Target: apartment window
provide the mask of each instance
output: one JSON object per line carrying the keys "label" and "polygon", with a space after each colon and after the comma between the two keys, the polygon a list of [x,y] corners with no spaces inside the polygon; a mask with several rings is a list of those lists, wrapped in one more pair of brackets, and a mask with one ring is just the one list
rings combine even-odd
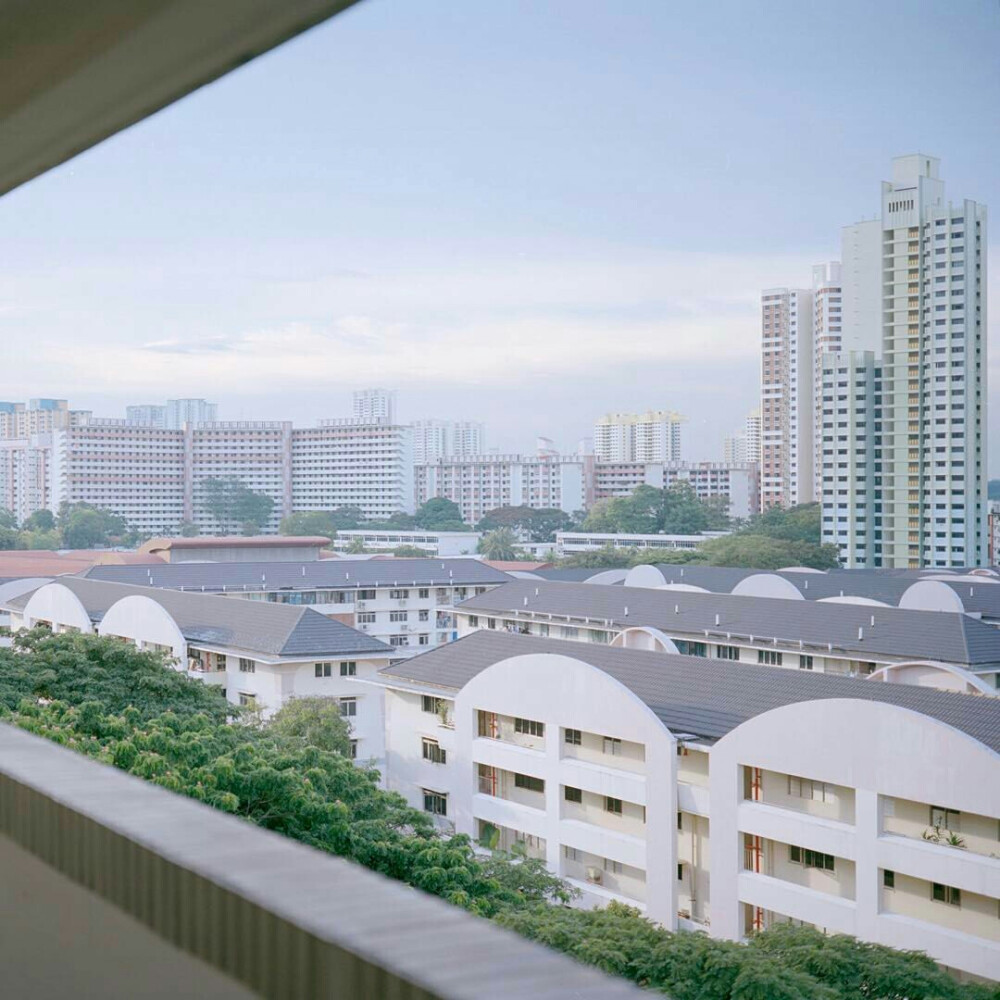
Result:
{"label": "apartment window", "polygon": [[938,883],[932,883],[931,894],[931,899],[934,901],[944,902],[954,906],[961,906],[961,897],[960,890],[957,888]]}
{"label": "apartment window", "polygon": [[491,617],[487,619],[487,628],[492,629],[496,629],[497,625],[496,618]]}
{"label": "apartment window", "polygon": [[359,740],[355,739],[350,740],[350,745],[349,756],[351,760],[357,759],[358,753],[358,741]]}
{"label": "apartment window", "polygon": [[423,759],[428,760],[434,763],[442,764],[446,764],[446,750],[442,749],[437,741],[425,737],[422,741],[422,755]]}
{"label": "apartment window", "polygon": [[677,817],[677,830],[682,832],[683,828],[683,813],[678,810]]}
{"label": "apartment window", "polygon": [[315,663],[315,675],[317,678],[328,677],[332,676],[332,663]]}
{"label": "apartment window", "polygon": [[247,707],[255,710],[257,706],[257,699],[256,695],[241,692],[239,695],[239,705],[243,707]]}
{"label": "apartment window", "polygon": [[783,656],[781,652],[773,650],[758,650],[758,664],[782,666]]}
{"label": "apartment window", "polygon": [[716,658],[726,660],[739,661],[739,648],[731,645],[716,645]]}
{"label": "apartment window", "polygon": [[683,867],[683,863],[678,863],[676,867],[677,867],[677,880],[682,881],[684,876]]}
{"label": "apartment window", "polygon": [[959,830],[960,815],[959,811],[946,809],[942,807],[934,806],[930,806],[930,825],[933,827],[939,827],[951,831],[955,831]]}
{"label": "apartment window", "polygon": [[623,870],[623,866],[621,862],[612,859],[604,858],[604,870],[609,873],[614,874],[621,874]]}
{"label": "apartment window", "polygon": [[515,773],[515,787],[520,788],[539,793],[543,793],[545,785],[544,780],[533,776]]}
{"label": "apartment window", "polygon": [[836,793],[833,785],[820,781],[816,781],[795,776],[788,776],[788,796],[816,801],[831,803],[836,801]]}
{"label": "apartment window", "polygon": [[537,737],[544,737],[544,723],[532,720],[521,718],[515,718],[514,723],[514,732]]}
{"label": "apartment window", "polygon": [[479,623],[479,618],[475,615],[469,615],[468,619],[468,623],[470,627],[477,627]]}
{"label": "apartment window", "polygon": [[603,754],[615,756],[621,755],[621,747],[622,743],[621,739],[608,737],[603,737]]}
{"label": "apartment window", "polygon": [[408,637],[405,635],[394,635],[389,638],[390,645],[394,647],[403,647],[408,645]]}
{"label": "apartment window", "polygon": [[799,654],[799,669],[813,670],[814,663],[812,655]]}
{"label": "apartment window", "polygon": [[441,706],[441,699],[433,696],[423,695],[421,699],[421,707],[422,711],[431,714],[438,714]]}
{"label": "apartment window", "polygon": [[621,816],[623,811],[622,799],[609,796],[605,796],[604,804],[604,808],[606,812]]}
{"label": "apartment window", "polygon": [[891,870],[883,870],[883,886],[888,889],[895,889],[895,872]]}
{"label": "apartment window", "polygon": [[255,673],[255,661],[251,659],[240,657],[239,660],[239,668],[240,672],[249,673]]}
{"label": "apartment window", "polygon": [[570,729],[568,728],[564,730],[564,743],[572,745],[582,745],[582,731],[575,729]]}
{"label": "apartment window", "polygon": [[222,653],[216,653],[216,669],[223,672],[227,666],[227,655]]}
{"label": "apartment window", "polygon": [[675,644],[680,654],[701,657],[707,657],[707,644],[703,642],[699,642],[683,640],[675,640]]}
{"label": "apartment window", "polygon": [[356,666],[356,661],[340,661],[340,676],[345,677],[352,676],[356,676],[357,671]]}
{"label": "apartment window", "polygon": [[418,612],[418,621],[425,622],[429,621],[429,609],[423,609]]}
{"label": "apartment window", "polygon": [[582,803],[582,789],[570,786],[564,786],[564,797],[566,801],[576,803]]}
{"label": "apartment window", "polygon": [[372,589],[360,589],[357,594],[357,599],[362,601],[369,600],[376,600],[376,590]]}
{"label": "apartment window", "polygon": [[447,816],[447,794],[427,789],[423,789],[424,811],[439,816]]}
{"label": "apartment window", "polygon": [[420,588],[418,591],[418,599],[429,599],[429,588]]}
{"label": "apartment window", "polygon": [[390,622],[398,623],[399,622],[406,622],[408,619],[408,611],[391,611],[389,616]]}
{"label": "apartment window", "polygon": [[429,634],[422,634],[418,636],[418,645],[425,646],[429,645]]}
{"label": "apartment window", "polygon": [[801,864],[806,867],[810,867],[831,872],[835,871],[835,858],[831,855],[797,846],[791,845],[789,849],[789,858],[792,863]]}
{"label": "apartment window", "polygon": [[564,859],[575,862],[579,861],[581,852],[577,849],[569,846],[564,846],[563,851]]}
{"label": "apartment window", "polygon": [[358,624],[374,624],[376,621],[376,614],[371,612],[362,612],[357,614],[357,620]]}
{"label": "apartment window", "polygon": [[409,589],[391,589],[389,595],[391,599],[407,599],[409,596]]}
{"label": "apartment window", "polygon": [[341,698],[339,702],[340,710],[341,717],[356,717],[357,713],[357,699],[354,697]]}

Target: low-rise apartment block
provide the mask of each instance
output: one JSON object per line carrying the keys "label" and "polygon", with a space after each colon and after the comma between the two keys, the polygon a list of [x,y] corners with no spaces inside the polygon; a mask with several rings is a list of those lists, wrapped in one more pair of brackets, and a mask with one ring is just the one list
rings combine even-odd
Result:
{"label": "low-rise apartment block", "polygon": [[231,704],[258,709],[267,717],[293,697],[320,695],[339,699],[341,713],[351,723],[358,759],[383,759],[382,697],[361,681],[389,662],[393,649],[377,639],[310,608],[251,604],[217,597],[75,577],[64,577],[6,601],[13,630],[43,625],[56,632],[73,631],[115,637],[143,649],[164,653],[178,671],[220,689]]}
{"label": "low-rise apartment block", "polygon": [[797,671],[784,672],[743,664],[495,632],[478,632],[444,648],[384,669],[371,679],[386,690],[386,784],[445,825],[492,847],[519,845],[581,891],[583,906],[622,901],[671,929],[695,929],[735,941],[777,922],[795,921],[899,948],[923,950],[940,963],[966,974],[994,978],[1000,965],[1000,839],[1000,700]]}
{"label": "low-rise apartment block", "polygon": [[90,579],[216,595],[309,608],[348,625],[390,646],[395,657],[413,655],[457,638],[452,606],[508,582],[510,577],[476,559],[329,559],[295,562],[170,563],[159,566],[95,566],[85,574]]}
{"label": "low-rise apartment block", "polygon": [[[883,668],[917,663],[962,678],[964,684],[984,691],[1000,687],[1000,630],[966,613],[782,598],[699,592],[694,588],[672,589],[607,585],[604,575],[601,583],[567,583],[519,578],[494,591],[474,597],[455,608],[459,636],[483,628],[603,644],[611,643],[621,634],[639,628],[660,648],[696,657],[838,675],[867,676]],[[641,581],[641,573],[662,576],[657,568],[641,566],[632,571],[632,581]]]}
{"label": "low-rise apartment block", "polygon": [[352,547],[361,544],[367,552],[390,552],[403,546],[423,549],[428,555],[443,557],[469,555],[475,555],[482,533],[469,531],[393,530],[360,528],[339,530],[332,544],[334,550],[341,553],[350,553]]}
{"label": "low-rise apartment block", "polygon": [[701,534],[655,534],[603,532],[563,531],[556,533],[555,552],[560,557],[612,548],[618,550],[637,550],[692,551],[697,549],[709,539],[722,536],[726,532],[708,532]]}

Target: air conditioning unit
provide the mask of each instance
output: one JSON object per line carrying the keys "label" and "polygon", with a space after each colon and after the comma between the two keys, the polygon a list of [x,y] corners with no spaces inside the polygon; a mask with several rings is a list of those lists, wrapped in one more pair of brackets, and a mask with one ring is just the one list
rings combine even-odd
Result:
{"label": "air conditioning unit", "polygon": [[597,884],[601,884],[603,876],[603,870],[598,867],[590,866],[586,868],[586,876],[588,881]]}

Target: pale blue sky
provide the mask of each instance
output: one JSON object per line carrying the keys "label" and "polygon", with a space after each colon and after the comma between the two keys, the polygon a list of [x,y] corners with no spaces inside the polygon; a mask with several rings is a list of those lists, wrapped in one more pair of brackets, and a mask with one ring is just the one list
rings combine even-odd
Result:
{"label": "pale blue sky", "polygon": [[[290,417],[300,424],[346,412],[351,387],[382,384],[398,388],[403,417],[482,417],[496,446],[526,450],[542,432],[569,450],[609,408],[671,407],[689,415],[686,453],[693,458],[721,458],[721,439],[756,401],[759,288],[809,283],[809,265],[838,255],[840,226],[873,214],[893,155],[917,151],[940,156],[949,195],[1000,206],[1000,5],[997,0],[677,3],[666,0],[369,0],[0,201],[0,399],[58,395],[114,416],[128,403],[199,394],[219,401],[224,418]],[[1000,335],[999,254],[992,253],[993,341]],[[993,471],[1000,472],[1000,433],[992,434]],[[992,428],[1000,428],[1000,401],[994,391]]]}

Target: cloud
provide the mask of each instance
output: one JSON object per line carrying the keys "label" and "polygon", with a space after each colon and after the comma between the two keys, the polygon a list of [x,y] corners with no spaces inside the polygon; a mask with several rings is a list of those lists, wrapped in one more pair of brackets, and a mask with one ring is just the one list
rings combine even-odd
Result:
{"label": "cloud", "polygon": [[235,337],[210,337],[201,339],[187,341],[176,339],[172,339],[149,342],[140,346],[138,350],[158,353],[176,355],[199,355],[230,352],[238,349],[243,338]]}

